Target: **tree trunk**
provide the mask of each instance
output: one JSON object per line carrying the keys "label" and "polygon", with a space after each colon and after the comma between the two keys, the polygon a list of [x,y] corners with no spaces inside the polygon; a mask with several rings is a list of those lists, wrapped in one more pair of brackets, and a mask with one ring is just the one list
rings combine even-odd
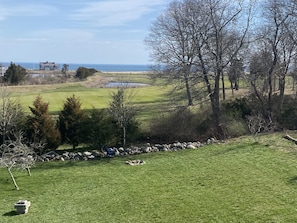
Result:
{"label": "tree trunk", "polygon": [[19,188],[17,184],[15,179],[11,170],[12,167],[8,167],[7,169],[9,173],[14,185],[17,191],[18,189],[19,191]]}
{"label": "tree trunk", "polygon": [[215,125],[218,136],[218,138],[223,139],[225,138],[225,135],[222,127],[221,118],[221,113],[219,103],[218,97],[215,95],[213,95],[211,101],[212,110],[213,114],[213,121]]}
{"label": "tree trunk", "polygon": [[279,99],[279,103],[277,111],[280,113],[282,112],[283,106],[284,97],[285,85],[285,75],[284,77],[280,77],[279,84],[280,90],[279,88],[280,92]]}
{"label": "tree trunk", "polygon": [[28,175],[31,176],[31,173],[30,168],[26,168]]}
{"label": "tree trunk", "polygon": [[223,100],[224,102],[226,98],[225,93],[225,87],[224,78],[224,74],[222,71],[221,75],[222,87],[223,96]]}
{"label": "tree trunk", "polygon": [[77,140],[73,140],[72,144],[72,148],[74,152],[76,148],[78,145],[79,145]]}
{"label": "tree trunk", "polygon": [[186,90],[187,94],[188,102],[188,106],[192,106],[193,105],[193,101],[190,89],[189,83],[189,79],[186,75],[185,77]]}
{"label": "tree trunk", "polygon": [[239,89],[239,75],[237,75],[235,81],[235,90],[238,91]]}
{"label": "tree trunk", "polygon": [[218,133],[219,138],[225,138],[224,132],[221,123],[221,113],[220,109],[219,92],[220,73],[218,69],[215,79],[215,86],[213,92],[212,90],[210,82],[208,78],[208,73],[205,66],[201,53],[198,54],[200,60],[203,72],[203,76],[205,83],[206,84],[208,93],[210,98],[214,121],[217,133]]}
{"label": "tree trunk", "polygon": [[214,120],[216,126],[216,130],[219,138],[222,139],[226,138],[222,127],[221,118],[220,104],[219,93],[219,86],[220,76],[220,72],[218,69],[215,79],[215,84],[214,91],[212,95],[212,99],[211,101],[213,114]]}
{"label": "tree trunk", "polygon": [[287,134],[284,136],[284,138],[294,142],[296,145],[297,143],[297,139],[294,138]]}
{"label": "tree trunk", "polygon": [[123,126],[123,146],[127,145],[126,144],[126,128],[127,127]]}
{"label": "tree trunk", "polygon": [[266,116],[267,112],[267,106],[266,106],[262,97],[258,91],[255,83],[256,82],[250,81],[250,83],[256,96],[256,97],[260,103],[261,107],[261,112],[266,118],[267,114]]}
{"label": "tree trunk", "polygon": [[273,74],[275,69],[277,65],[278,60],[278,56],[276,47],[274,45],[273,50],[273,62],[268,72],[268,85],[269,89],[268,94],[268,113],[266,118],[271,118],[272,116],[273,109],[272,106],[272,101],[273,83]]}

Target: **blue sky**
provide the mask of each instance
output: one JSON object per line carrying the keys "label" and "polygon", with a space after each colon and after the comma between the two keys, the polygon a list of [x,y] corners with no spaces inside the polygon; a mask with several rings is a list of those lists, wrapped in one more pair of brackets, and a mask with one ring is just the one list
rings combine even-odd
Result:
{"label": "blue sky", "polygon": [[157,17],[168,5],[171,0],[41,0],[0,0],[0,62],[30,62],[51,61],[62,63],[85,63],[108,64],[150,64],[149,54],[144,43],[144,39],[147,35],[151,24]]}

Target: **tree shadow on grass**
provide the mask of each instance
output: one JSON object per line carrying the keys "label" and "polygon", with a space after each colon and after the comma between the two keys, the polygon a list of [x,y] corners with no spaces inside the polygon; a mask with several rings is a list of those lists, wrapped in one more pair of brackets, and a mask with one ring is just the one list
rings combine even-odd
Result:
{"label": "tree shadow on grass", "polygon": [[3,216],[8,217],[17,216],[18,215],[16,211],[9,211],[11,212],[4,213]]}
{"label": "tree shadow on grass", "polygon": [[87,161],[79,160],[74,160],[60,161],[56,161],[44,162],[40,163],[33,168],[32,169],[32,170],[36,169],[34,170],[42,169],[40,170],[53,169],[58,169],[75,167],[79,167],[92,166],[96,165],[97,166],[109,164],[113,164],[119,162],[123,162],[123,160],[126,160],[130,158],[131,157],[127,155],[126,157],[110,157],[100,158],[92,160],[85,160]]}
{"label": "tree shadow on grass", "polygon": [[247,148],[247,145],[229,145],[228,147],[217,151],[212,154],[214,156],[224,155],[234,152],[238,152],[236,151],[242,150]]}
{"label": "tree shadow on grass", "polygon": [[86,161],[78,160],[57,161],[51,161],[47,162],[37,163],[38,165],[31,169],[41,169],[43,170],[48,169],[52,169],[59,168],[57,169],[65,168],[69,168],[78,166],[82,167],[85,166],[100,165],[100,161],[99,159],[97,160],[90,160]]}
{"label": "tree shadow on grass", "polygon": [[290,178],[288,182],[292,185],[293,185],[297,186],[297,176],[293,176],[295,177]]}

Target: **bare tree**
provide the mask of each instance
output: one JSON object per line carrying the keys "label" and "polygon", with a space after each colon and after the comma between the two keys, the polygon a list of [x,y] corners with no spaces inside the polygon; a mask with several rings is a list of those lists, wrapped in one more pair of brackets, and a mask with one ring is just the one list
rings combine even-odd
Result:
{"label": "bare tree", "polygon": [[[264,1],[262,8],[262,19],[258,23],[262,25],[258,29],[257,46],[260,46],[260,52],[253,53],[254,55],[263,53],[261,57],[257,56],[260,61],[256,63],[262,63],[261,67],[266,70],[264,87],[261,93],[260,89],[255,87],[255,82],[251,82],[255,95],[260,102],[263,108],[263,114],[267,119],[271,119],[273,116],[273,102],[272,97],[274,94],[278,94],[278,102],[275,107],[275,113],[279,113],[282,111],[282,107],[285,89],[285,82],[296,51],[296,38],[297,34],[295,26],[293,30],[292,24],[297,24],[296,9],[296,4],[294,0],[274,0],[270,1]],[[251,69],[252,80],[259,78],[252,71],[256,69],[255,64],[255,60],[251,60]],[[278,89],[275,88],[275,84],[278,79]],[[266,57],[262,56],[265,51]],[[261,97],[262,94],[266,97]],[[270,57],[269,61],[266,60]]]}
{"label": "bare tree", "polygon": [[15,132],[19,131],[20,130],[22,126],[22,122],[24,121],[24,113],[23,109],[17,100],[11,100],[9,95],[7,92],[5,86],[0,89],[1,102],[0,107],[0,134],[2,137],[2,144],[3,144],[8,140],[13,140]]}
{"label": "bare tree", "polygon": [[254,136],[254,140],[257,141],[258,139],[258,135],[261,133],[267,132],[273,130],[274,126],[271,118],[267,120],[261,113],[257,113],[259,114],[249,116],[247,117],[248,123],[248,127],[250,131],[250,133]]}
{"label": "bare tree", "polygon": [[194,1],[186,1],[182,2],[178,1],[173,1],[165,12],[160,15],[152,25],[149,36],[145,40],[146,44],[151,48],[151,56],[156,63],[161,64],[164,72],[171,80],[182,80],[186,93],[189,106],[193,105],[192,90],[190,86],[191,79],[193,79],[193,74],[192,72],[197,55],[195,35],[196,28],[191,21],[194,19],[200,20],[202,16],[194,18],[195,17],[191,8]]}
{"label": "bare tree", "polygon": [[268,92],[272,91],[272,79],[271,74],[267,68],[272,66],[270,65],[273,64],[273,59],[271,54],[267,50],[266,52],[265,48],[255,53],[251,56],[250,63],[250,70],[249,79],[251,86],[252,90],[259,102],[261,107],[262,113],[265,117],[270,117],[268,114],[268,108],[269,100],[266,100],[267,95],[271,93]]}
{"label": "bare tree", "polygon": [[66,82],[68,77],[69,64],[63,64],[62,70],[61,70],[64,75],[65,79]]}
{"label": "bare tree", "polygon": [[[250,5],[245,5],[243,1],[221,1],[217,0],[215,1],[209,0],[207,5],[210,21],[210,27],[209,34],[204,37],[206,45],[206,52],[208,53],[210,62],[211,62],[214,74],[214,85],[210,92],[211,103],[214,116],[214,120],[217,125],[217,130],[220,137],[225,136],[222,128],[220,106],[220,78],[222,78],[222,82],[224,82],[223,75],[226,68],[237,56],[242,48],[246,44],[246,40],[250,23],[251,8]],[[240,20],[241,26],[237,25]],[[208,79],[208,74],[204,79]]]}
{"label": "bare tree", "polygon": [[133,94],[128,94],[127,89],[120,87],[118,90],[111,95],[112,99],[110,103],[109,104],[109,109],[112,116],[115,121],[119,124],[122,129],[122,134],[123,146],[127,145],[126,144],[126,134],[127,126],[132,122],[135,117],[137,110],[132,101],[133,97]]}
{"label": "bare tree", "polygon": [[229,80],[231,85],[232,95],[234,95],[234,89],[237,90],[239,89],[239,79],[242,75],[244,71],[243,64],[243,59],[241,58],[234,58],[230,63],[229,71],[228,74]]}
{"label": "bare tree", "polygon": [[[186,89],[188,97],[188,105],[192,104],[189,85],[187,81],[192,81],[203,80],[210,100],[213,114],[213,118],[217,131],[219,137],[224,137],[224,133],[221,122],[220,99],[220,81],[224,82],[224,70],[237,56],[245,43],[249,26],[250,18],[250,7],[243,1],[237,0],[233,1],[207,0],[184,0],[182,1],[174,1],[168,8],[156,21],[153,25],[149,36],[146,42],[151,47],[153,60],[170,68],[170,78],[176,78],[176,73],[184,77]],[[174,70],[178,72],[172,72]]]}
{"label": "bare tree", "polygon": [[0,148],[2,155],[0,159],[0,166],[6,168],[11,178],[16,189],[19,190],[19,188],[12,172],[12,169],[23,169],[27,170],[28,175],[31,176],[31,172],[30,169],[35,163],[34,153],[33,149],[26,145],[23,141],[23,136],[22,132],[18,132],[15,136],[15,140],[7,140],[6,143],[2,144]]}
{"label": "bare tree", "polygon": [[[35,163],[33,148],[32,146],[29,147],[26,143],[21,130],[21,126],[22,120],[24,116],[23,111],[20,105],[16,101],[12,101],[9,97],[4,88],[1,88],[1,97],[2,101],[0,113],[0,130],[2,137],[2,142],[0,148],[0,166],[6,168],[13,182],[16,189],[18,190],[19,188],[13,175],[12,169],[16,168],[23,169],[27,170],[29,176],[31,174],[30,169]],[[39,145],[35,145],[36,148]]]}

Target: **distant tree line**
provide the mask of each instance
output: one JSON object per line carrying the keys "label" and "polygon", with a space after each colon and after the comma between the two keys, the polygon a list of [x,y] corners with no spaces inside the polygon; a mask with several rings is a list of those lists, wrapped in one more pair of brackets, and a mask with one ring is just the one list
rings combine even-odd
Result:
{"label": "distant tree line", "polygon": [[[2,78],[2,84],[9,85],[18,85],[25,84],[30,81],[30,76],[25,68],[12,62],[11,62],[9,66],[4,74]],[[80,80],[84,80],[90,76],[91,76],[98,72],[96,69],[92,68],[79,67],[76,71],[74,77]],[[63,81],[69,80],[67,79],[71,78],[71,77],[68,70],[69,69],[69,65],[68,64],[64,64],[60,73],[64,75],[59,77],[63,79]],[[46,81],[42,82],[46,84]],[[58,76],[55,78],[59,78]],[[61,79],[60,82],[62,81]]]}

